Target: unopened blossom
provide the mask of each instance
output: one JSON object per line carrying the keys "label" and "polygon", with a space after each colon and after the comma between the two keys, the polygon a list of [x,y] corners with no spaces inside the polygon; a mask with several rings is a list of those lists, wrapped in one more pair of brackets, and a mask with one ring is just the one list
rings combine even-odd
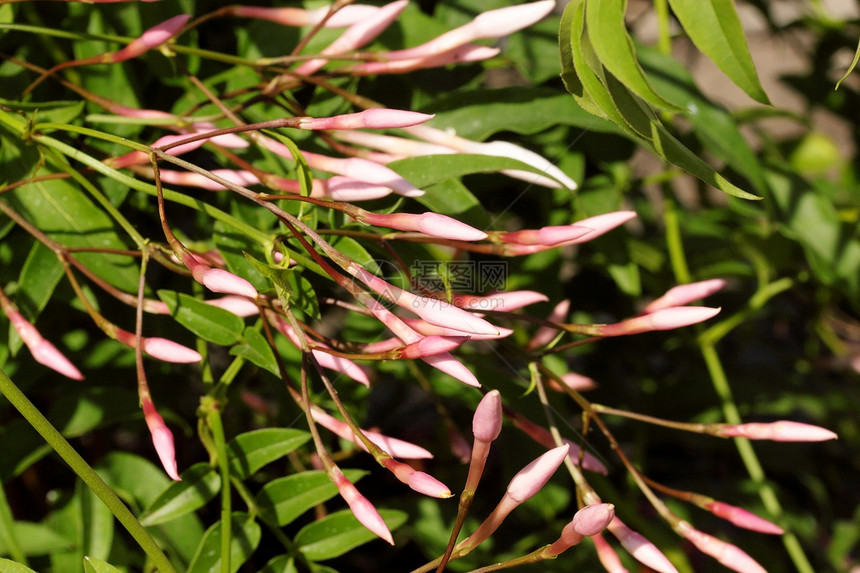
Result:
{"label": "unopened blossom", "polygon": [[320,118],[310,117],[297,117],[297,128],[308,130],[330,130],[335,129],[339,130],[360,129],[390,129],[406,127],[416,125],[432,119],[435,115],[404,110],[377,108],[372,108],[360,112]]}
{"label": "unopened blossom", "polygon": [[560,538],[555,542],[543,553],[547,556],[555,556],[578,544],[586,537],[592,537],[603,531],[614,517],[615,513],[613,504],[600,503],[592,505],[585,506],[576,513],[571,521],[563,528]]}
{"label": "unopened blossom", "polygon": [[[463,336],[462,331],[446,328],[431,324],[421,319],[416,318],[402,317],[403,322],[420,334],[427,336]],[[502,327],[496,327],[499,333],[494,334],[477,334],[471,333],[468,335],[471,340],[483,340],[504,338],[513,335],[513,330]]]}
{"label": "unopened blossom", "polygon": [[489,310],[512,311],[533,304],[547,301],[548,297],[544,294],[539,292],[528,290],[518,290],[516,291],[507,291],[497,292],[483,296],[469,295],[453,295],[452,302],[459,307],[472,310]]}
{"label": "unopened blossom", "polygon": [[678,573],[676,569],[662,552],[642,535],[630,529],[616,516],[610,523],[607,528],[618,540],[628,553],[641,563],[660,573]]}
{"label": "unopened blossom", "polygon": [[622,563],[616,552],[603,537],[600,533],[592,537],[592,540],[599,560],[607,573],[629,573]]}
{"label": "unopened blossom", "polygon": [[[592,379],[586,376],[571,372],[567,372],[559,377],[566,387],[579,392],[593,389],[597,387],[597,383]],[[548,382],[548,386],[554,390],[564,392],[565,390],[557,383],[555,379],[550,379]]]}
{"label": "unopened blossom", "polygon": [[467,241],[476,241],[488,238],[486,233],[450,217],[432,212],[426,212],[418,214],[403,213],[382,214],[361,210],[356,213],[355,218],[360,222],[370,225],[387,227],[400,230],[420,232],[430,236],[454,240]]}
{"label": "unopened blossom", "polygon": [[470,339],[468,336],[427,336],[418,341],[405,346],[397,352],[397,358],[406,359],[414,359],[446,353],[458,347]]}
{"label": "unopened blossom", "polygon": [[363,526],[390,544],[394,545],[393,539],[387,526],[377,510],[338,469],[330,470],[330,476],[337,488],[340,495],[347,503],[353,514]]}
{"label": "unopened blossom", "polygon": [[[199,173],[160,169],[159,176],[163,183],[199,188],[214,191],[220,191],[226,189],[224,185],[214,180]],[[248,186],[259,184],[260,180],[257,176],[250,172],[242,170],[222,169],[215,169],[210,172],[220,178],[241,186]]]}
{"label": "unopened blossom", "polygon": [[837,434],[825,428],[803,423],[782,420],[777,422],[765,423],[752,423],[736,425],[721,425],[716,431],[716,435],[724,437],[742,437],[753,440],[766,440],[792,442],[802,442],[825,441],[838,438]]}
{"label": "unopened blossom", "polygon": [[[152,357],[166,362],[177,363],[194,363],[202,361],[202,356],[196,351],[170,340],[159,337],[142,337],[141,342],[141,348],[143,352]],[[114,328],[112,333],[116,340],[132,348],[136,347],[136,336],[132,333],[118,328]]]}
{"label": "unopened blossom", "polygon": [[[579,465],[582,456],[582,469],[605,475],[609,472],[603,463],[593,455],[586,451],[582,451],[578,445],[566,438],[562,438],[562,443],[569,447],[569,457],[572,463]],[[551,448],[555,446],[555,441],[550,431],[517,414],[512,414],[511,419],[515,426],[519,428],[535,441],[545,447]]]}
{"label": "unopened blossom", "polygon": [[501,431],[503,417],[501,399],[500,394],[498,390],[492,390],[485,395],[479,403],[476,409],[473,417],[472,428],[474,437],[476,441],[488,443],[494,441],[499,435]]}
{"label": "unopened blossom", "polygon": [[184,14],[169,19],[153,27],[148,29],[138,38],[134,40],[125,47],[119,51],[101,56],[103,62],[116,63],[140,56],[148,51],[159,47],[177,35],[182,29],[190,18],[190,15]]}
{"label": "unopened blossom", "polygon": [[[551,326],[541,326],[526,346],[526,349],[531,350],[544,346],[552,341],[558,335],[559,329]],[[556,305],[546,320],[553,323],[564,323],[568,314],[570,307],[570,299],[565,299]]]}
{"label": "unopened blossom", "polygon": [[234,295],[228,295],[220,298],[205,300],[204,302],[209,305],[224,309],[240,317],[247,317],[259,314],[259,308],[250,298]]}
{"label": "unopened blossom", "polygon": [[733,545],[695,529],[688,523],[682,521],[678,528],[679,532],[702,552],[711,556],[727,568],[740,573],[767,573],[763,567],[745,552]]}
{"label": "unopened blossom", "polygon": [[742,508],[718,501],[712,501],[702,506],[715,515],[730,522],[739,527],[758,532],[768,534],[780,535],[784,533],[783,529],[777,525]]}
{"label": "unopened blossom", "polygon": [[555,7],[555,0],[543,0],[536,2],[487,11],[480,14],[470,22],[446,33],[422,45],[408,49],[394,51],[386,53],[386,57],[389,61],[414,59],[428,56],[448,51],[478,39],[497,38],[503,37],[534,24],[548,15]]}
{"label": "unopened blossom", "polygon": [[679,307],[704,298],[721,290],[725,287],[726,281],[722,279],[713,279],[676,286],[670,289],[662,296],[648,304],[643,310],[643,314],[647,314],[662,309],[672,307]]}
{"label": "unopened blossom", "polygon": [[495,232],[494,236],[502,242],[515,244],[553,246],[572,241],[592,232],[591,228],[578,225],[565,225],[561,226],[547,226],[539,229],[518,231],[514,232]]}
{"label": "unopened blossom", "polygon": [[[331,347],[321,342],[313,342],[319,349],[312,349],[311,354],[317,361],[321,367],[341,373],[366,386],[370,386],[370,379],[366,370],[351,360],[327,353],[324,349]],[[300,339],[294,329],[284,320],[279,317],[274,319],[274,324],[277,330],[286,336],[291,343],[298,348],[302,347]]]}
{"label": "unopened blossom", "polygon": [[412,489],[417,492],[428,496],[442,499],[446,499],[453,496],[449,488],[435,478],[424,472],[416,470],[409,465],[390,458],[386,458],[382,460],[382,465],[392,472],[396,478],[407,485]]}
{"label": "unopened blossom", "polygon": [[[427,450],[415,444],[368,430],[362,430],[363,434],[372,442],[390,456],[402,459],[429,459],[434,456]],[[365,446],[354,434],[348,424],[331,416],[319,408],[315,407],[311,409],[311,413],[316,423],[326,428],[338,436],[355,444],[360,448],[366,451]]]}
{"label": "unopened blossom", "polygon": [[259,296],[256,288],[247,280],[228,271],[210,266],[188,251],[176,252],[181,263],[190,271],[193,279],[213,292],[236,295],[255,299]]}
{"label": "unopened blossom", "polygon": [[720,312],[720,308],[700,307],[685,307],[662,308],[649,314],[636,317],[612,324],[606,325],[599,325],[594,328],[594,335],[608,337],[630,335],[654,331],[675,329],[699,323],[711,318]]}
{"label": "unopened blossom", "polygon": [[175,452],[173,436],[172,432],[166,425],[162,417],[157,411],[152,401],[147,395],[142,396],[142,407],[146,423],[150,431],[153,443],[162,465],[169,477],[176,481],[182,481],[178,473]]}
{"label": "unopened blossom", "polygon": [[4,311],[21,339],[28,348],[35,360],[41,364],[74,380],[83,380],[84,378],[80,371],[50,342],[42,337],[34,325],[27,321],[18,311],[11,309],[11,302],[8,309],[4,303]]}
{"label": "unopened blossom", "polygon": [[[327,56],[336,55],[361,48],[371,42],[382,32],[390,26],[408,4],[408,0],[397,0],[386,5],[363,18],[354,22],[333,42],[321,51],[320,55]],[[306,61],[295,69],[294,73],[299,76],[305,76],[313,74],[327,63],[327,58],[320,58]]]}
{"label": "unopened blossom", "polygon": [[[234,5],[224,11],[228,14],[233,16],[271,21],[286,26],[296,27],[305,26],[313,26],[322,21],[329,12],[329,6],[324,6],[313,10],[291,7],[272,8],[256,6]],[[344,28],[375,14],[380,9],[374,6],[355,4],[350,4],[339,9],[325,22],[324,27],[329,28]]]}
{"label": "unopened blossom", "polygon": [[398,60],[371,62],[367,62],[355,65],[348,69],[350,75],[357,76],[393,74],[403,74],[421,69],[435,68],[450,65],[483,61],[497,56],[501,51],[497,48],[468,44],[450,50],[425,56],[404,60]]}

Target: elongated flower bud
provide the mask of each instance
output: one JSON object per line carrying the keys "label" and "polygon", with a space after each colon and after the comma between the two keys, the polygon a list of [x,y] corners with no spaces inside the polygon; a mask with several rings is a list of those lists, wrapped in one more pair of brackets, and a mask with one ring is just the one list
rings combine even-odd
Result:
{"label": "elongated flower bud", "polygon": [[818,426],[784,420],[770,423],[753,423],[737,425],[722,425],[716,431],[716,435],[724,437],[743,437],[753,440],[765,440],[795,442],[825,441],[838,438],[836,433]]}
{"label": "elongated flower bud", "polygon": [[152,401],[145,395],[142,400],[142,407],[146,423],[150,431],[153,443],[162,465],[169,477],[176,481],[182,481],[178,474],[173,435],[169,428],[166,425],[162,417],[157,411]]}
{"label": "elongated flower bud", "polygon": [[[143,352],[152,357],[166,362],[177,363],[193,363],[202,361],[202,356],[196,351],[181,345],[173,341],[158,337],[142,337],[141,346]],[[119,328],[115,328],[112,333],[116,340],[125,345],[134,348],[136,344],[136,336],[132,333]]]}
{"label": "elongated flower bud", "polygon": [[185,25],[189,19],[191,15],[183,14],[169,19],[143,32],[141,36],[130,43],[124,48],[114,53],[105,55],[105,61],[114,63],[123,61],[140,56],[148,51],[161,46],[179,33]]}
{"label": "elongated flower bud", "polygon": [[[318,349],[312,349],[311,353],[320,366],[341,373],[366,386],[370,386],[370,380],[368,371],[349,359],[333,355]],[[277,316],[274,322],[276,329],[287,337],[294,346],[301,349],[301,342],[294,329],[284,320]],[[330,348],[323,343],[315,342],[315,344],[321,348]]]}
{"label": "elongated flower bud", "polygon": [[[559,331],[558,328],[547,326],[541,326],[526,346],[528,350],[536,349],[549,343],[556,337]],[[565,299],[556,305],[551,313],[547,318],[548,321],[556,323],[563,323],[567,317],[570,307],[570,299]]]}
{"label": "elongated flower bud", "polygon": [[468,336],[427,336],[417,342],[407,345],[397,352],[399,358],[410,359],[421,358],[445,353],[458,347],[470,339]]}
{"label": "elongated flower bud", "polygon": [[[305,158],[311,167],[370,183],[379,185],[393,189],[395,193],[408,197],[416,197],[421,196],[425,193],[418,189],[390,168],[368,160],[357,158],[340,159],[309,152],[302,152]],[[277,146],[266,145],[274,151]]]}
{"label": "elongated flower bud", "polygon": [[[227,189],[224,185],[198,173],[161,169],[159,175],[163,183],[193,187],[214,191],[221,191]],[[260,180],[252,173],[247,171],[224,169],[213,169],[211,173],[234,184],[247,187],[252,185],[259,184]]]}
{"label": "elongated flower bud", "polygon": [[[293,7],[273,8],[240,5],[230,6],[229,14],[233,16],[265,20],[292,27],[307,26],[313,26],[319,23],[329,12],[329,6],[323,6],[314,10],[307,10]],[[350,4],[340,9],[330,18],[326,21],[324,27],[329,28],[344,28],[371,16],[378,11],[378,7],[366,5]]]}
{"label": "elongated flower bud", "polygon": [[385,467],[394,474],[397,479],[406,484],[414,490],[427,496],[445,499],[449,498],[453,496],[449,488],[435,478],[424,472],[416,470],[407,464],[398,461],[391,458],[386,458],[381,462]]}
{"label": "elongated flower bud", "polygon": [[389,61],[421,58],[448,51],[475,40],[483,38],[497,38],[505,36],[529,26],[542,19],[550,13],[555,6],[554,0],[543,0],[543,1],[492,10],[483,13],[467,24],[445,33],[429,42],[413,48],[390,52],[385,56]]}
{"label": "elongated flower bud", "polygon": [[726,281],[718,278],[709,280],[681,285],[671,288],[662,296],[648,304],[643,311],[644,315],[661,309],[673,307],[680,307],[704,298],[719,291],[726,286]]}
{"label": "elongated flower bud", "polygon": [[256,299],[258,295],[256,288],[247,280],[225,270],[217,268],[209,268],[202,273],[202,278],[201,283],[212,292],[230,294]]}
{"label": "elongated flower bud", "polygon": [[483,397],[476,408],[472,424],[473,433],[475,440],[487,443],[494,441],[499,436],[502,426],[502,422],[503,416],[501,398],[500,394],[498,390],[492,390]]}
{"label": "elongated flower bud", "polygon": [[704,508],[717,516],[730,522],[739,527],[767,534],[781,535],[785,532],[781,527],[742,508],[721,502],[717,501],[713,501],[704,505]]}
{"label": "elongated flower bud", "polygon": [[486,233],[450,217],[432,212],[427,212],[419,214],[402,213],[382,214],[362,211],[356,215],[356,219],[363,223],[408,231],[417,231],[430,236],[454,240],[469,241],[476,241],[488,238]]}
{"label": "elongated flower bud", "polygon": [[421,69],[425,69],[457,64],[474,62],[486,60],[497,56],[501,51],[497,48],[468,44],[450,50],[426,56],[403,60],[384,61],[363,63],[349,68],[350,75],[357,76],[384,74],[402,74]]}
{"label": "elongated flower bud", "polygon": [[[415,444],[387,436],[368,430],[362,430],[365,436],[372,442],[389,455],[403,459],[430,459],[434,456],[427,450]],[[311,413],[316,422],[340,437],[355,444],[362,449],[367,451],[361,441],[357,439],[352,430],[346,423],[331,416],[318,408],[312,408]]]}
{"label": "elongated flower bud", "polygon": [[220,298],[205,300],[206,304],[227,310],[232,313],[243,318],[259,314],[259,308],[250,298],[234,295],[228,295]]}
{"label": "elongated flower bud", "polygon": [[406,127],[416,125],[432,119],[435,115],[403,110],[374,108],[354,113],[322,118],[304,117],[298,117],[298,129],[315,130],[326,130],[337,129],[341,130],[356,129],[389,129]]}
{"label": "elongated flower bud", "polygon": [[708,320],[720,312],[721,308],[697,307],[674,307],[657,310],[650,314],[640,316],[625,320],[618,323],[602,326],[598,326],[595,330],[596,335],[606,337],[630,335],[654,331],[680,328]]}
{"label": "elongated flower bud", "polygon": [[607,528],[618,540],[621,544],[636,560],[660,573],[678,573],[677,570],[660,550],[643,536],[627,527],[617,516],[610,523]]}
{"label": "elongated flower bud", "polygon": [[559,554],[582,541],[586,537],[591,537],[597,535],[605,529],[614,517],[615,513],[613,504],[599,503],[600,504],[589,505],[577,511],[572,520],[563,528],[560,538],[548,548],[544,554],[548,556],[554,556]]}
{"label": "elongated flower bud", "polygon": [[4,309],[12,325],[37,362],[74,380],[84,380],[83,374],[50,342],[42,337],[38,330],[17,311],[13,309],[11,302],[8,309],[4,304]]}
{"label": "elongated flower bud", "polygon": [[548,298],[545,294],[534,291],[526,290],[514,291],[497,292],[483,296],[467,295],[453,295],[452,302],[461,308],[473,310],[491,310],[512,311],[522,307],[541,302],[546,302]]}
{"label": "elongated flower bud", "polygon": [[[575,390],[579,392],[593,389],[597,387],[597,383],[592,379],[586,376],[571,372],[559,376],[566,387]],[[547,386],[552,389],[561,392],[565,392],[564,388],[559,385],[554,379],[549,379]]]}
{"label": "elongated flower bud", "polygon": [[727,568],[740,573],[767,573],[764,568],[746,553],[734,545],[725,542],[719,539],[695,529],[688,522],[681,522],[679,529],[680,533],[701,551],[713,557]]}
{"label": "elongated flower bud", "polygon": [[339,470],[333,470],[330,475],[336,486],[340,495],[347,503],[354,516],[357,518],[360,523],[376,535],[389,543],[389,544],[394,545],[393,539],[389,530],[383,519],[375,508],[357,489]]}
{"label": "elongated flower bud", "polygon": [[495,234],[502,242],[526,245],[533,245],[554,246],[577,239],[589,233],[594,232],[590,228],[577,225],[566,225],[562,226],[548,226],[532,230],[525,230],[514,232],[500,232]]}
{"label": "elongated flower bud", "polygon": [[602,535],[598,534],[592,538],[598,558],[607,573],[629,573],[622,563],[616,552],[603,537]]}

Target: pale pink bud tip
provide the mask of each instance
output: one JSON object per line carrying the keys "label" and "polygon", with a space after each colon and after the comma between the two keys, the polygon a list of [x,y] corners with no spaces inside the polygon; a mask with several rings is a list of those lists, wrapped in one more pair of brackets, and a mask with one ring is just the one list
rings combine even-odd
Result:
{"label": "pale pink bud tip", "polygon": [[204,301],[207,304],[221,308],[241,317],[253,316],[259,314],[259,307],[251,300],[245,297],[233,295],[229,295],[216,299],[212,299]]}
{"label": "pale pink bud tip", "polygon": [[315,118],[307,117],[299,118],[298,128],[312,130],[343,129],[389,129],[413,126],[431,120],[435,116],[412,111],[389,109],[369,109],[358,113],[346,114],[325,118]]}
{"label": "pale pink bud tip", "polygon": [[7,316],[21,339],[27,346],[36,361],[70,378],[77,380],[83,380],[83,376],[73,364],[52,344],[41,336],[35,326],[28,321],[18,311],[10,311]]}
{"label": "pale pink bud tip", "polygon": [[414,471],[408,479],[407,485],[416,492],[432,497],[446,499],[454,496],[449,488],[435,478],[424,472],[418,471]]}
{"label": "pale pink bud tip", "polygon": [[657,310],[672,307],[679,307],[704,298],[713,294],[725,287],[726,281],[722,279],[713,279],[704,281],[677,286],[667,291],[664,295],[648,304],[643,311],[644,314],[652,313]]}
{"label": "pale pink bud tip", "polygon": [[501,432],[503,415],[501,398],[498,390],[492,390],[483,397],[476,409],[473,419],[472,427],[474,436],[477,441],[488,443],[494,441]]}
{"label": "pale pink bud tip", "polygon": [[432,335],[423,338],[417,342],[405,346],[400,353],[400,357],[408,359],[420,358],[445,353],[458,347],[471,338],[467,336],[440,336]]}
{"label": "pale pink bud tip", "polygon": [[705,505],[705,508],[715,515],[728,521],[739,527],[767,534],[781,535],[785,532],[781,527],[746,510],[723,502],[714,501]]}
{"label": "pale pink bud tip", "polygon": [[428,235],[456,240],[469,241],[475,241],[487,238],[486,233],[450,217],[431,212],[427,212],[420,215],[417,221],[417,226],[418,230]]}
{"label": "pale pink bud tip", "polygon": [[581,509],[575,514],[571,523],[574,530],[578,533],[584,536],[591,537],[603,531],[613,519],[615,514],[615,509],[614,504],[604,503],[589,505]]}
{"label": "pale pink bud tip", "polygon": [[173,434],[164,422],[163,418],[156,410],[152,401],[148,399],[144,399],[142,404],[146,423],[150,431],[156,452],[167,474],[175,481],[181,481],[178,472],[174,445]]}
{"label": "pale pink bud tip", "polygon": [[552,449],[540,456],[515,475],[508,486],[506,496],[518,503],[522,503],[536,494],[547,482],[564,460],[568,453],[569,446],[565,444]]}
{"label": "pale pink bud tip", "polygon": [[340,494],[349,506],[353,514],[360,523],[369,530],[392,545],[394,545],[392,536],[386,524],[376,509],[357,489],[356,487],[341,474],[334,479]]}
{"label": "pale pink bud tip", "polygon": [[232,294],[255,299],[259,296],[255,287],[245,279],[227,271],[216,268],[210,268],[202,274],[202,284],[212,292]]}
{"label": "pale pink bud tip", "polygon": [[616,537],[625,549],[637,560],[641,563],[661,573],[678,573],[677,569],[673,566],[666,556],[652,543],[640,534],[630,529],[616,517],[610,523],[608,528]]}
{"label": "pale pink bud tip", "polygon": [[802,442],[825,441],[839,438],[834,432],[818,426],[790,421],[779,421],[770,423],[753,423],[737,425],[724,425],[717,431],[718,435],[725,437],[743,437],[754,440],[765,440],[795,442]]}
{"label": "pale pink bud tip", "polygon": [[621,322],[604,326],[599,329],[599,335],[607,337],[637,334],[647,332],[680,328],[699,323],[711,318],[720,312],[721,308],[699,307],[684,307],[663,308],[652,313],[625,320]]}
{"label": "pale pink bud tip", "polygon": [[744,551],[733,545],[694,529],[687,523],[681,533],[702,552],[711,556],[726,567],[740,573],[767,573],[765,569]]}
{"label": "pale pink bud tip", "polygon": [[153,49],[163,44],[180,32],[190,18],[190,15],[184,14],[169,19],[145,31],[141,37],[142,44],[148,49]]}
{"label": "pale pink bud tip", "polygon": [[474,19],[473,24],[479,31],[478,37],[495,38],[504,36],[534,24],[548,15],[556,6],[555,0],[543,0],[536,2],[493,10],[482,13]]}
{"label": "pale pink bud tip", "polygon": [[196,351],[181,345],[173,341],[158,337],[148,337],[143,339],[142,350],[150,356],[167,362],[176,363],[193,363],[202,361],[202,356]]}

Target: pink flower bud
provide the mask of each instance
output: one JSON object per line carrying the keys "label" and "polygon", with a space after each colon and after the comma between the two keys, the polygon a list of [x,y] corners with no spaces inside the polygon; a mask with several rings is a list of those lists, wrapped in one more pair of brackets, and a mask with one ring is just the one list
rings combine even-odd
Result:
{"label": "pink flower bud", "polygon": [[359,221],[367,224],[381,226],[408,231],[418,231],[430,236],[454,240],[469,241],[483,240],[487,237],[486,233],[450,217],[431,212],[427,212],[419,214],[402,213],[382,214],[362,211],[356,217]]}
{"label": "pink flower bud", "polygon": [[394,545],[393,539],[389,530],[384,521],[375,508],[340,471],[338,471],[331,476],[341,496],[347,503],[351,511],[360,523],[376,535],[389,543],[389,544]]}
{"label": "pink flower bud", "polygon": [[657,310],[673,307],[679,307],[704,298],[720,290],[725,287],[726,281],[719,279],[713,279],[704,281],[676,286],[667,291],[664,295],[648,304],[643,311],[643,314],[651,313]]}
{"label": "pink flower bud", "polygon": [[212,292],[231,294],[255,299],[259,296],[256,288],[247,280],[225,270],[216,268],[208,268],[202,275],[201,283]]}
{"label": "pink flower bud", "polygon": [[[198,173],[169,170],[160,170],[159,175],[163,183],[200,188],[213,191],[221,191],[227,188],[223,185],[213,180]],[[250,172],[224,169],[216,169],[211,171],[212,174],[235,184],[246,187],[260,183],[260,180]]]}
{"label": "pink flower bud", "polygon": [[575,514],[571,524],[573,529],[578,533],[587,537],[591,537],[603,531],[614,518],[615,509],[613,504],[603,503],[598,504],[589,505],[581,509]]}
{"label": "pink flower bud", "polygon": [[143,32],[141,36],[130,43],[124,48],[112,54],[108,54],[108,62],[116,63],[137,57],[150,50],[161,46],[179,33],[185,25],[189,19],[191,15],[183,14],[169,19]]}
{"label": "pink flower bud", "polygon": [[[408,0],[398,0],[382,7],[366,17],[352,23],[349,28],[331,44],[321,51],[321,55],[334,55],[358,49],[366,45],[373,40],[391,24],[408,4]],[[307,61],[295,69],[294,74],[301,76],[311,75],[327,63],[327,59],[321,58]]]}
{"label": "pink flower bud", "polygon": [[417,342],[407,345],[399,352],[400,358],[407,359],[412,359],[441,354],[453,350],[469,340],[469,336],[427,336]]}
{"label": "pink flower bud", "polygon": [[[324,351],[325,350],[312,349],[311,353],[321,367],[329,369],[341,373],[366,386],[370,386],[370,379],[366,370],[351,360],[341,357],[335,356]],[[301,349],[301,342],[294,329],[284,320],[278,317],[274,323],[276,329],[287,337],[294,346]],[[321,348],[330,348],[323,343],[315,342],[315,344]]]}
{"label": "pink flower bud", "polygon": [[526,230],[514,232],[500,232],[497,235],[501,241],[508,243],[527,245],[534,245],[553,246],[574,240],[592,232],[591,228],[575,225],[566,225],[562,226],[549,226],[534,230]]}
{"label": "pink flower bud", "polygon": [[721,308],[697,307],[674,307],[661,309],[649,314],[628,319],[618,323],[597,327],[596,335],[606,337],[630,335],[660,330],[668,330],[687,326],[708,320],[720,312]]}
{"label": "pink flower bud", "polygon": [[[286,26],[296,27],[303,26],[313,26],[319,23],[329,12],[329,6],[323,6],[314,10],[307,10],[299,8],[286,7],[282,8],[270,8],[254,6],[237,5],[232,7],[230,14],[234,16],[271,21]],[[325,22],[325,28],[341,28],[349,26],[356,22],[372,16],[380,9],[374,6],[352,4],[344,7],[339,10]]]}
{"label": "pink flower bud", "polygon": [[[380,433],[367,430],[362,430],[365,436],[372,442],[389,455],[403,459],[430,459],[434,456],[427,450],[415,444],[380,434]],[[357,439],[352,430],[346,423],[331,416],[318,408],[312,408],[312,416],[317,423],[342,438],[357,445],[361,449],[366,450],[361,441]]]}
{"label": "pink flower bud", "polygon": [[[562,375],[560,377],[565,386],[579,392],[593,389],[597,387],[596,382],[591,378],[575,373],[570,372]],[[564,389],[559,386],[552,378],[548,384],[549,387],[558,391],[564,392]]]}
{"label": "pink flower bud", "polygon": [[449,353],[444,353],[421,358],[424,362],[462,382],[468,385],[479,388],[482,387],[480,383],[472,372],[464,365],[458,361]]}
{"label": "pink flower bud", "polygon": [[243,318],[259,314],[259,307],[251,300],[245,297],[233,295],[229,295],[216,299],[212,299],[204,301],[206,304],[227,310],[232,313]]}
{"label": "pink flower bud", "polygon": [[[425,193],[416,188],[397,173],[385,166],[359,158],[340,159],[309,152],[302,152],[310,167],[349,177],[357,180],[390,188],[399,194],[408,197],[417,197]],[[261,138],[262,142],[270,141],[274,144],[265,143],[269,149],[277,153],[279,142]],[[284,146],[287,152],[287,157],[292,157],[288,149]]]}
{"label": "pink flower bud", "polygon": [[382,460],[382,464],[394,474],[397,479],[406,484],[415,491],[431,497],[446,499],[453,496],[449,488],[425,472],[418,471],[406,464],[390,458]]}
{"label": "pink flower bud", "polygon": [[737,425],[723,425],[716,431],[717,435],[724,437],[743,437],[753,440],[765,440],[795,442],[801,442],[824,441],[838,438],[837,434],[819,426],[789,421],[778,421],[770,423],[752,423]]}
{"label": "pink flower bud", "polygon": [[[404,317],[401,319],[411,328],[423,335],[428,336],[439,336],[454,337],[463,335],[462,331],[437,326],[429,323],[421,319]],[[496,334],[469,334],[470,340],[476,340],[497,339],[507,337],[513,334],[513,330],[502,327],[496,327],[499,332]]]}
{"label": "pink flower bud", "polygon": [[592,538],[598,558],[607,573],[628,573],[628,571],[623,565],[616,552],[599,533]]}
{"label": "pink flower bud", "polygon": [[340,201],[351,202],[372,200],[388,196],[392,193],[393,189],[389,187],[373,183],[369,183],[348,177],[340,176],[334,176],[322,182],[321,188],[317,193],[316,188],[311,194],[312,197],[325,197]]}
{"label": "pink flower bud", "polygon": [[447,51],[422,57],[402,60],[371,62],[355,65],[349,69],[350,75],[357,76],[384,74],[402,74],[421,69],[434,68],[449,65],[481,61],[495,57],[500,53],[500,49],[491,47],[468,44]]}
{"label": "pink flower bud", "polygon": [[488,443],[493,441],[499,436],[502,426],[502,406],[500,394],[498,390],[492,390],[483,397],[476,408],[472,424],[473,434],[476,441]]}
{"label": "pink flower bud", "polygon": [[700,551],[713,557],[727,568],[740,573],[767,573],[764,568],[746,553],[737,547],[693,528],[687,522],[682,522],[680,530],[683,536],[695,545]]}
{"label": "pink flower bud", "polygon": [[[181,345],[173,341],[158,337],[144,337],[142,343],[142,350],[151,357],[159,359],[166,362],[177,363],[195,363],[202,361],[202,356],[196,351]],[[134,346],[133,339],[130,346]]]}
{"label": "pink flower bud", "polygon": [[448,51],[477,39],[502,37],[529,26],[542,19],[550,13],[555,6],[554,0],[543,0],[543,1],[487,11],[479,15],[472,21],[465,25],[450,31],[424,44],[413,48],[389,52],[386,56],[388,60],[400,60],[420,58]]}
{"label": "pink flower bud", "polygon": [[636,217],[636,213],[632,211],[617,211],[584,219],[576,222],[577,226],[592,228],[592,232],[579,238],[569,241],[563,244],[581,244],[592,240],[619,226]]}
{"label": "pink flower bud", "polygon": [[361,112],[322,118],[304,117],[298,117],[298,129],[315,130],[326,130],[337,129],[341,130],[356,129],[389,129],[406,127],[426,122],[435,116],[416,112],[403,110],[374,108],[365,110]]}
{"label": "pink flower bud", "polygon": [[607,528],[618,540],[621,544],[636,560],[660,573],[678,573],[677,570],[660,550],[643,536],[627,527],[617,516],[610,523]]}
{"label": "pink flower bud", "polygon": [[535,495],[542,488],[568,455],[569,446],[565,444],[552,449],[542,455],[517,473],[508,485],[506,496],[519,504],[524,502]]}
{"label": "pink flower bud", "polygon": [[142,407],[146,423],[150,431],[153,443],[162,465],[169,477],[176,481],[181,481],[177,469],[177,463],[175,457],[175,452],[173,434],[164,422],[163,418],[157,411],[152,401],[147,397],[143,397],[142,402]]}
{"label": "pink flower bud", "polygon": [[780,535],[784,533],[783,529],[775,524],[752,513],[744,509],[718,501],[709,502],[703,507],[708,510],[718,517],[722,518],[740,527],[759,532],[769,534]]}
{"label": "pink flower bud", "polygon": [[7,316],[21,339],[27,346],[35,360],[41,364],[74,380],[84,380],[83,376],[80,372],[54,345],[42,337],[38,330],[18,312],[14,310],[8,310]]}
{"label": "pink flower bud", "polygon": [[452,302],[461,308],[473,310],[495,310],[512,311],[535,303],[548,301],[548,297],[545,294],[534,291],[527,290],[517,291],[498,292],[484,296],[464,295],[453,295]]}
{"label": "pink flower bud", "polygon": [[[580,462],[579,458],[582,454],[582,465],[583,469],[604,475],[608,473],[607,469],[601,461],[591,454],[587,452],[581,452],[581,448],[570,440],[562,438],[562,442],[569,447],[569,459],[578,466]],[[538,443],[548,448],[555,447],[555,442],[553,436],[548,430],[535,424],[523,417],[518,415],[512,419],[514,424]]]}
{"label": "pink flower bud", "polygon": [[[527,345],[526,348],[530,350],[541,347],[551,342],[557,335],[559,331],[557,328],[546,326],[541,326]],[[564,323],[569,311],[570,305],[570,300],[566,299],[556,305],[551,313],[547,318],[548,321],[556,323]]]}

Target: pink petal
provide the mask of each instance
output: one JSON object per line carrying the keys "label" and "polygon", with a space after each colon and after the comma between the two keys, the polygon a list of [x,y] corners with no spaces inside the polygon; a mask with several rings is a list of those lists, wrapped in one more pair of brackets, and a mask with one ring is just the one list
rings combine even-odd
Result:
{"label": "pink petal", "polygon": [[483,397],[475,411],[472,424],[473,434],[476,440],[487,443],[494,441],[500,433],[502,426],[502,406],[500,394],[498,390],[492,390]]}

